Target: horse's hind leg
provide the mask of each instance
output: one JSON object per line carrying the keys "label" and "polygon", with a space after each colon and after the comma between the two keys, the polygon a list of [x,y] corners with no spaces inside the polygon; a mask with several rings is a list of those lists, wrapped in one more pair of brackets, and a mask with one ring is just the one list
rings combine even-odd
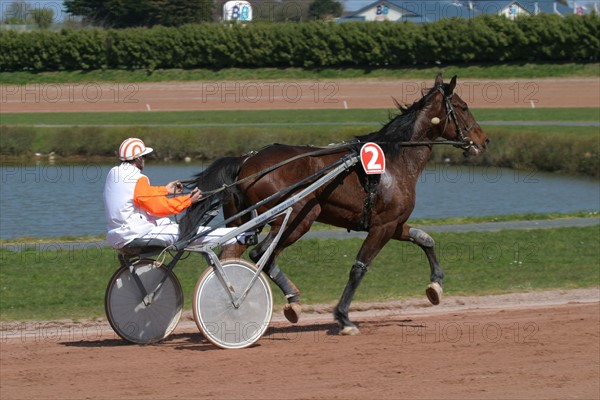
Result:
{"label": "horse's hind leg", "polygon": [[[300,297],[300,292],[295,285],[279,267],[274,261],[274,256],[272,255],[270,260],[266,264],[263,270],[282,291],[288,302],[284,307],[283,311],[286,319],[292,323],[298,323],[301,314]],[[224,246],[221,255],[221,259],[239,258],[244,253],[248,246],[237,244]],[[249,254],[250,258],[253,262],[257,263],[266,250],[271,242],[271,236],[267,235],[265,239],[256,245]]]}
{"label": "horse's hind leg", "polygon": [[435,254],[435,242],[432,237],[422,230],[417,228],[410,227],[409,225],[403,225],[402,234],[399,240],[410,241],[418,245],[425,253],[429,263],[431,272],[430,279],[430,283],[426,289],[426,296],[433,305],[437,305],[440,303],[442,292],[442,285],[444,274]]}
{"label": "horse's hind leg", "polygon": [[273,261],[266,266],[266,272],[269,276],[278,286],[282,291],[288,302],[283,308],[284,315],[289,322],[294,323],[298,322],[301,314],[300,297],[300,292],[293,282],[287,277],[283,271],[281,271],[277,264]]}
{"label": "horse's hind leg", "polygon": [[[296,286],[279,267],[275,262],[276,254],[273,254],[264,267],[264,271],[271,279],[282,291],[288,302],[283,309],[284,315],[289,322],[294,323],[298,322],[301,314],[300,297],[300,292]],[[250,253],[250,257],[256,264],[266,251],[269,245],[276,234],[276,232],[272,229],[265,239],[258,244]]]}
{"label": "horse's hind leg", "polygon": [[[279,242],[265,267],[265,271],[280,288],[283,292],[288,302],[283,309],[284,315],[289,322],[297,323],[301,314],[300,297],[300,292],[294,284],[279,268],[275,261],[277,256],[287,247],[293,244],[304,235],[308,231],[320,212],[321,208],[315,198],[309,198],[303,202],[299,202],[294,205],[294,210],[290,218],[291,222],[285,229]],[[275,238],[282,227],[282,220],[280,219],[271,223],[271,229],[266,239],[261,242],[251,252],[250,257],[256,262],[266,252],[269,245]]]}

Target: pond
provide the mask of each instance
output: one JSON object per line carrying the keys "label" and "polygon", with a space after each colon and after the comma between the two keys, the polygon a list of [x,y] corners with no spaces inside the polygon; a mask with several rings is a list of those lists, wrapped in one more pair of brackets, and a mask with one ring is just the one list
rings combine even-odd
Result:
{"label": "pond", "polygon": [[[411,218],[435,218],[557,212],[596,211],[600,210],[600,181],[595,179],[543,173],[532,171],[435,164],[430,164],[423,172],[417,187],[417,204]],[[105,178],[112,165],[96,164],[64,165],[53,165],[40,163],[35,165],[19,165],[6,163],[0,166],[0,238],[5,239],[21,237],[47,237],[96,235],[104,232],[105,222],[102,193]],[[153,185],[163,185],[174,179],[187,179],[204,168],[198,164],[148,165],[144,171]]]}

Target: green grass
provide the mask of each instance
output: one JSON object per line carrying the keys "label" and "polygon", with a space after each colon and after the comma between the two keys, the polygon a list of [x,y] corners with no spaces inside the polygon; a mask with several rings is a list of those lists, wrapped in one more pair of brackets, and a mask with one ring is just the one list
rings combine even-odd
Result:
{"label": "green grass", "polygon": [[484,121],[565,121],[563,122],[576,121],[600,122],[600,110],[593,108],[518,108],[516,109],[474,109],[473,114],[477,120]]}
{"label": "green grass", "polygon": [[[278,124],[304,125],[333,124],[362,124],[376,128],[388,120],[394,109],[390,107],[389,109],[362,109],[344,110],[336,109],[314,110],[269,110],[247,111],[218,111],[132,112],[110,113],[110,118],[104,113],[26,113],[0,114],[0,123],[6,125],[22,125],[26,126],[39,125],[100,126],[123,125],[146,126],[151,125],[234,124],[242,126],[257,124],[265,124],[263,128]],[[581,121],[596,122],[600,121],[600,111],[593,108],[538,108],[534,109],[476,109],[472,112],[478,121]]]}
{"label": "green grass", "polygon": [[594,218],[599,216],[599,212],[579,211],[580,212],[566,213],[531,213],[507,215],[488,216],[455,217],[435,219],[410,219],[409,224],[416,226],[421,226],[465,224],[469,224],[493,222],[519,221],[540,220],[552,220],[568,218]]}
{"label": "green grass", "polygon": [[[445,295],[477,295],[535,290],[597,287],[600,283],[600,251],[598,245],[600,238],[600,225],[594,227],[466,233],[438,233],[432,235],[436,241],[437,253],[446,273]],[[32,248],[18,248],[22,251],[0,250],[2,265],[0,272],[0,320],[71,319],[99,317],[103,315],[103,299],[105,286],[118,264],[114,250],[90,244],[85,250],[62,251],[49,244],[39,244]],[[347,280],[349,269],[361,244],[359,239],[342,240],[302,240],[284,252],[279,259],[279,264],[302,290],[304,304],[333,303],[337,301]],[[414,244],[391,242],[384,248],[371,267],[357,293],[356,301],[377,301],[421,296],[428,281],[429,269],[424,254]],[[193,287],[205,264],[201,257],[192,255],[177,266],[176,271],[184,289],[185,307],[189,310]],[[284,302],[280,290],[274,290],[277,305]]]}
{"label": "green grass", "polygon": [[151,72],[144,70],[128,71],[122,70],[43,72],[38,73],[22,72],[0,72],[0,84],[95,82],[150,82],[216,80],[247,80],[266,79],[270,80],[309,79],[363,79],[367,78],[378,79],[430,79],[441,71],[446,76],[457,75],[461,78],[481,79],[538,78],[595,77],[599,76],[598,63],[582,64],[567,63],[549,64],[505,63],[503,64],[421,67],[412,67],[393,69],[378,68],[374,69],[323,69],[307,70],[295,68],[275,69],[271,68],[251,69],[234,68],[221,70],[158,70]]}
{"label": "green grass", "polygon": [[551,141],[554,134],[555,135],[566,135],[570,137],[574,135],[582,137],[586,136],[589,137],[595,136],[597,138],[600,133],[600,128],[593,126],[542,126],[520,125],[505,125],[481,124],[482,127],[488,136],[494,136],[505,133],[510,133],[522,135],[535,134],[547,135]]}
{"label": "green grass", "polygon": [[337,122],[363,122],[376,124],[388,120],[388,110],[341,110],[263,110],[249,111],[241,110],[239,111],[202,111],[138,112],[116,112],[110,114],[110,118],[106,118],[106,113],[64,113],[0,114],[0,123],[10,125],[38,125],[45,124],[92,125],[96,126],[111,125],[177,125],[200,124],[237,124],[241,125],[262,124],[302,124],[320,122],[332,123]]}

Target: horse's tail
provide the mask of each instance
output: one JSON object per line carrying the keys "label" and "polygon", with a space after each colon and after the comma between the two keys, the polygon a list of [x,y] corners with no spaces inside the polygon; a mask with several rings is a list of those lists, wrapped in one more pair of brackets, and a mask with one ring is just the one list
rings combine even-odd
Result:
{"label": "horse's tail", "polygon": [[192,184],[188,185],[191,188],[197,187],[205,194],[205,199],[198,202],[189,207],[185,215],[180,221],[179,228],[180,238],[188,238],[194,235],[201,220],[205,213],[216,206],[225,204],[232,199],[238,190],[236,185],[232,185],[236,180],[245,157],[223,157],[215,161],[206,169],[202,172],[194,176]]}

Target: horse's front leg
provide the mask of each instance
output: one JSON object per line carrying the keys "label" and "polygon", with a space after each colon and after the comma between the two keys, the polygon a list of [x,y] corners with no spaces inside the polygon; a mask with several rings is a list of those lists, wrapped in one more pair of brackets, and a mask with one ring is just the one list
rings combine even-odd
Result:
{"label": "horse's front leg", "polygon": [[356,325],[350,321],[348,316],[349,308],[355,293],[363,278],[367,271],[369,266],[381,249],[390,239],[389,229],[379,228],[371,230],[362,245],[355,262],[351,268],[348,281],[341,298],[334,311],[334,318],[338,323],[340,327],[340,334],[345,335],[355,335],[360,333]]}
{"label": "horse's front leg", "polygon": [[440,303],[442,292],[443,292],[442,285],[444,273],[437,259],[435,252],[435,242],[431,236],[421,229],[415,228],[408,225],[403,225],[400,237],[394,237],[399,240],[409,241],[419,246],[425,253],[429,263],[431,272],[430,279],[430,283],[426,289],[426,296],[433,305],[437,305]]}

